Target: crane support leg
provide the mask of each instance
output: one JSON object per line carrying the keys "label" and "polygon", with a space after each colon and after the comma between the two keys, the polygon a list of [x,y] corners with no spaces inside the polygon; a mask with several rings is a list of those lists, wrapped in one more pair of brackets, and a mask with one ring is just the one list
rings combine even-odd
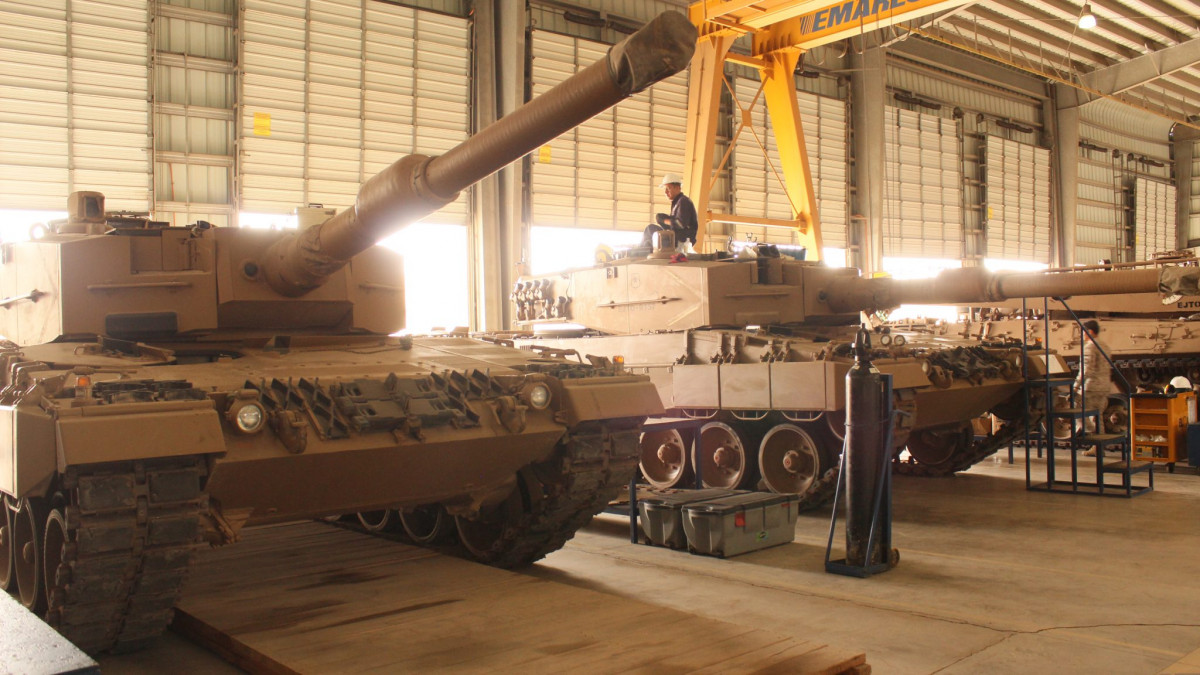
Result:
{"label": "crane support leg", "polygon": [[697,246],[704,244],[707,229],[713,164],[720,109],[720,99],[724,81],[723,73],[725,60],[736,36],[728,34],[714,34],[700,38],[691,63],[686,138],[690,141],[685,148],[685,193],[693,200],[698,216]]}
{"label": "crane support leg", "polygon": [[794,73],[802,52],[799,48],[787,48],[770,52],[760,70],[764,94],[779,153],[784,187],[793,210],[798,243],[806,247],[808,260],[821,259],[822,245],[816,205],[815,193],[797,100]]}

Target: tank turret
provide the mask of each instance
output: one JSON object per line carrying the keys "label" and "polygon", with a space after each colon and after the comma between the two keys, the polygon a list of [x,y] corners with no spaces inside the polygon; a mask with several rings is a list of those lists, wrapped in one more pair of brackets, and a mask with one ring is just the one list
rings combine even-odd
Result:
{"label": "tank turret", "polygon": [[603,265],[519,282],[513,294],[518,320],[533,323],[550,320],[567,320],[607,334],[696,328],[704,326],[737,326],[805,323],[815,325],[858,324],[858,312],[890,309],[903,304],[973,303],[1010,298],[1157,292],[1196,295],[1200,268],[1188,267],[1077,273],[1068,275],[990,272],[981,268],[950,269],[931,279],[907,280],[862,277],[854,268],[830,268],[816,263],[766,256],[748,259],[702,257],[682,262],[659,259],[622,259]]}
{"label": "tank turret", "polygon": [[[1010,340],[1041,341],[1074,364],[1080,358],[1081,330],[1073,316],[1095,319],[1099,324],[1106,348],[1115,368],[1131,387],[1164,388],[1174,378],[1183,376],[1193,383],[1200,383],[1200,335],[1194,327],[1200,318],[1200,298],[1192,293],[1150,292],[1115,295],[1089,295],[1088,285],[1080,285],[1078,292],[1061,301],[1027,303],[988,298],[969,302],[970,311],[962,314],[957,322],[898,322],[890,327],[893,331],[957,337],[983,342]],[[1176,275],[1180,269],[1195,270],[1200,263],[1189,251],[1174,251],[1155,256],[1155,260],[1068,268],[1048,271],[1053,276],[1076,278],[1082,275],[1105,278],[1117,271],[1139,269],[1149,277],[1157,269],[1165,269]],[[1124,428],[1127,417],[1123,401],[1113,400],[1113,423],[1105,428]]]}
{"label": "tank turret", "polygon": [[324,223],[293,233],[200,227],[174,228],[144,220],[142,228],[104,218],[102,195],[78,192],[71,198],[71,217],[40,239],[11,249],[0,280],[0,297],[12,300],[0,322],[0,333],[22,345],[98,334],[145,341],[244,332],[392,333],[404,327],[402,268],[391,253],[373,244],[455,200],[460,191],[613,105],[686,67],[695,48],[696,30],[680,13],[665,13],[609,51],[605,57],[438,157],[411,155],[398,160],[362,185],[354,205]]}

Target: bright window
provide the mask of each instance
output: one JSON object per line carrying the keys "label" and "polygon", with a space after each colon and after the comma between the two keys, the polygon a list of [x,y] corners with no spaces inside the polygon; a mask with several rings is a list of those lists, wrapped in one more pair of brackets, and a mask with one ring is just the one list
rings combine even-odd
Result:
{"label": "bright window", "polygon": [[1048,264],[1031,261],[992,259],[990,258],[985,260],[985,266],[987,270],[994,271],[1034,272],[1044,270],[1048,268]]}
{"label": "bright window", "polygon": [[[883,270],[896,279],[918,279],[934,277],[943,270],[961,268],[961,261],[952,259],[940,259],[883,257]],[[920,318],[945,320],[952,323],[958,319],[958,307],[942,305],[903,305],[890,312],[888,320],[907,320]]]}
{"label": "bright window", "polygon": [[404,259],[406,318],[406,332],[418,334],[469,325],[469,288],[467,230],[465,226],[418,222],[383,240],[380,244],[400,253]]}
{"label": "bright window", "polygon": [[0,209],[0,241],[7,242],[28,240],[32,226],[37,223],[46,223],[52,220],[66,219],[68,215],[66,211],[48,211]]}
{"label": "bright window", "polygon": [[596,249],[602,245],[614,249],[634,246],[642,240],[641,231],[609,230],[554,227],[533,227],[531,231],[531,257],[530,264],[531,274],[542,275],[569,269],[593,266],[596,262]]}
{"label": "bright window", "polygon": [[[418,221],[379,243],[403,256],[406,312],[405,332],[419,334],[468,325],[469,319],[466,227]],[[293,229],[298,226],[295,214],[242,213],[238,215],[240,226],[255,229]]]}
{"label": "bright window", "polygon": [[823,257],[822,262],[827,266],[836,268],[847,267],[847,249],[832,247],[822,247]]}
{"label": "bright window", "polygon": [[297,217],[293,214],[277,214],[263,213],[241,212],[238,219],[239,226],[244,228],[257,229],[295,229],[297,225]]}

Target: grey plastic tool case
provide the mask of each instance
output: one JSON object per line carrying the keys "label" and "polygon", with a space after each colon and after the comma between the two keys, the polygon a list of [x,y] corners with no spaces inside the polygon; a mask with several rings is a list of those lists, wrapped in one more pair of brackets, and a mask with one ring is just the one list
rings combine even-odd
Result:
{"label": "grey plastic tool case", "polygon": [[722,557],[729,557],[793,541],[794,537],[798,499],[796,495],[752,492],[721,497],[685,505],[683,509],[684,527],[691,552]]}
{"label": "grey plastic tool case", "polygon": [[651,544],[682,550],[687,544],[682,519],[682,507],[686,504],[745,493],[745,491],[720,488],[710,488],[697,490],[675,490],[671,489],[655,492],[654,496],[638,499],[639,521],[641,529]]}

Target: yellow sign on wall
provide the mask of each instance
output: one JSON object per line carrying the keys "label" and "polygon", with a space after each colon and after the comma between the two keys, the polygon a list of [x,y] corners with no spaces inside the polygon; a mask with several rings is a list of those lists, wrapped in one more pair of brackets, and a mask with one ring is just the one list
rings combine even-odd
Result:
{"label": "yellow sign on wall", "polygon": [[542,146],[539,148],[538,159],[539,163],[551,163],[551,146],[547,144]]}
{"label": "yellow sign on wall", "polygon": [[256,136],[271,136],[271,117],[269,113],[255,112],[253,115],[253,134]]}

